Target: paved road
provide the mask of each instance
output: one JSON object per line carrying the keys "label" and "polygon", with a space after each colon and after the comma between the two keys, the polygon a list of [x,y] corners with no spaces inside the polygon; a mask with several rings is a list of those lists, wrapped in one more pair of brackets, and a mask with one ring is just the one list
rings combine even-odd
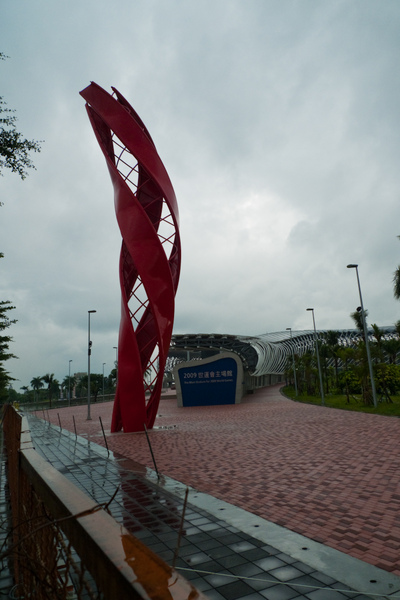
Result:
{"label": "paved road", "polygon": [[[338,410],[296,403],[281,396],[278,386],[257,391],[236,406],[178,408],[175,399],[162,399],[154,430],[149,433],[159,471],[192,487],[245,509],[268,520],[400,576],[400,419]],[[91,421],[86,420],[88,409],[84,406],[49,411],[51,421],[57,425],[61,419],[62,427],[74,431],[73,414],[78,435],[88,436],[104,446],[99,419],[101,415],[110,449],[152,468],[152,461],[145,434],[110,434],[112,403],[91,405]]]}

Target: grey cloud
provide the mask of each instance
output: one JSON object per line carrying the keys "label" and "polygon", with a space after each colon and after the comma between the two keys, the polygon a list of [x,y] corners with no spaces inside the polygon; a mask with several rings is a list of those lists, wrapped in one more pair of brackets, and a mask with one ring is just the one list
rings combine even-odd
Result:
{"label": "grey cloud", "polygon": [[279,2],[264,0],[189,3],[185,1],[89,2],[64,5],[25,2],[5,7],[1,24],[4,49],[11,59],[1,64],[4,97],[18,112],[20,128],[26,136],[46,140],[41,154],[34,158],[38,169],[23,183],[6,174],[0,181],[5,206],[1,209],[2,297],[16,301],[19,322],[14,333],[14,351],[21,359],[12,362],[12,372],[25,384],[35,375],[53,371],[62,380],[72,358],[75,370],[85,370],[87,309],[97,308],[94,324],[94,361],[112,366],[119,319],[118,261],[120,237],[114,213],[112,186],[78,92],[93,79],[108,89],[113,84],[130,100],[150,130],[176,190],[180,210],[183,247],[182,275],[177,297],[175,331],[255,334],[290,327],[311,328],[306,306],[315,306],[318,326],[328,328],[351,327],[349,315],[357,301],[356,283],[346,264],[359,261],[363,289],[372,322],[391,325],[398,317],[398,305],[392,297],[391,276],[399,260],[399,173],[398,112],[400,81],[398,69],[400,8],[397,1],[363,0],[319,3],[309,0]]}

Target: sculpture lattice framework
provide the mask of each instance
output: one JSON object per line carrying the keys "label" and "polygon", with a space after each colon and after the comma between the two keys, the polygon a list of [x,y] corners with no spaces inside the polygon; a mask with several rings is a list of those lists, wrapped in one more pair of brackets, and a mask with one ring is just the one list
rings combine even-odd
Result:
{"label": "sculpture lattice framework", "polygon": [[123,430],[127,432],[142,431],[153,426],[161,394],[163,374],[171,338],[174,314],[174,299],[179,279],[181,254],[176,197],[171,182],[148,131],[135,111],[121,94],[114,87],[112,96],[94,82],[80,93],[85,100],[90,121],[106,161],[114,189],[114,198],[117,221],[122,235],[122,243],[119,268],[122,300],[118,350],[118,379],[111,428],[112,432]]}

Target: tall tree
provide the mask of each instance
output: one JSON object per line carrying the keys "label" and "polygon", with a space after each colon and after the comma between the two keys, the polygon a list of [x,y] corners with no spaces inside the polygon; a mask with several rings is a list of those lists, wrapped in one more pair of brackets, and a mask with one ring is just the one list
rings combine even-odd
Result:
{"label": "tall tree", "polygon": [[394,323],[396,324],[394,324],[397,336],[400,338],[400,320],[399,320]]}
{"label": "tall tree", "polygon": [[382,348],[388,358],[389,364],[396,364],[397,358],[398,353],[399,355],[400,349],[400,339],[391,338],[382,342]]}
{"label": "tall tree", "polygon": [[65,393],[65,397],[69,400],[71,400],[70,395],[69,397],[70,392],[72,398],[74,388],[77,382],[77,379],[73,376],[66,375],[61,384],[62,389]]}
{"label": "tall tree", "polygon": [[354,357],[356,353],[355,349],[351,347],[340,347],[337,352],[339,358],[342,362],[344,369],[341,374],[341,380],[344,385],[346,395],[346,399],[347,403],[350,403],[350,393],[353,391],[352,386],[357,383],[354,373],[349,370],[349,363],[354,360]]}
{"label": "tall tree", "polygon": [[393,289],[394,297],[399,300],[400,298],[400,264],[395,271],[394,273],[393,280]]}
{"label": "tall tree", "polygon": [[[16,124],[17,119],[12,109],[7,108],[7,105],[2,96],[0,96],[0,176],[5,168],[17,173],[23,180],[27,175],[27,169],[35,169],[34,165],[29,156],[29,152],[40,152],[40,143],[34,140],[30,140],[24,139],[21,133],[17,131]],[[10,358],[16,358],[13,354],[9,352],[9,344],[13,339],[8,336],[4,336],[0,335],[0,401],[4,401],[8,396],[6,391],[8,386],[13,379],[4,368],[3,363]],[[3,331],[17,321],[8,319],[8,311],[14,308],[9,301],[0,301],[0,331]],[[0,61],[7,58],[4,54],[0,52]],[[0,259],[4,255],[0,253]],[[3,204],[0,200],[0,206]]]}
{"label": "tall tree", "polygon": [[51,407],[51,403],[53,395],[58,393],[59,391],[59,384],[58,380],[54,377],[54,374],[47,374],[42,377],[42,379],[47,385],[47,390],[49,402],[49,406]]}
{"label": "tall tree", "polygon": [[[94,400],[94,402],[97,402],[98,394],[102,390],[103,382],[103,378],[102,374],[91,373],[90,380],[90,393]],[[81,396],[85,393],[87,393],[88,387],[88,376],[84,375],[79,381],[78,386],[79,392]]]}
{"label": "tall tree", "polygon": [[[9,344],[13,339],[9,336],[0,334],[0,401],[3,402],[7,400],[8,396],[7,390],[10,383],[14,380],[5,369],[3,363],[11,358],[17,358],[9,350]],[[2,332],[9,328],[16,320],[9,319],[8,314],[9,311],[15,308],[9,301],[0,301],[0,332]]]}
{"label": "tall tree", "polygon": [[[7,104],[4,100],[0,95],[0,175],[4,169],[9,169],[13,172],[17,173],[22,179],[26,178],[28,169],[36,169],[30,157],[30,152],[40,152],[41,149],[39,141],[25,139],[22,134],[18,131],[16,126],[17,118],[14,110],[7,108]],[[0,61],[7,58],[3,53],[0,53]]]}
{"label": "tall tree", "polygon": [[338,352],[341,347],[339,343],[340,333],[339,331],[331,330],[327,330],[325,337],[325,341],[329,348],[330,355],[334,362],[335,374],[335,384],[338,388],[338,381],[339,359]]}
{"label": "tall tree", "polygon": [[[362,311],[360,306],[359,309],[358,309],[352,313],[350,315],[354,322],[356,326],[356,327],[361,334],[363,339],[365,339],[364,333],[364,329]],[[364,310],[364,318],[366,319],[368,314],[368,310]]]}
{"label": "tall tree", "polygon": [[35,400],[37,397],[38,393],[40,389],[44,387],[44,385],[42,377],[35,377],[31,380],[30,385],[31,385],[33,390],[34,390]]}
{"label": "tall tree", "polygon": [[[399,264],[393,275],[393,289],[394,297],[399,300],[400,298],[400,266]],[[400,236],[396,236],[399,238],[400,240]]]}
{"label": "tall tree", "polygon": [[382,350],[383,348],[384,337],[384,333],[376,324],[372,324],[371,326],[373,330],[373,334],[376,340],[377,352],[379,356],[380,360],[383,360]]}
{"label": "tall tree", "polygon": [[[357,345],[356,350],[357,350],[355,358],[358,364],[354,368],[354,372],[357,372],[360,380],[362,392],[362,398],[365,405],[373,405],[373,397],[371,381],[369,375],[369,368],[366,343],[364,331],[364,327],[362,311],[360,306],[359,310],[357,310],[349,315],[354,321],[357,328],[360,332],[362,338]],[[368,311],[364,309],[364,318],[366,319]]]}

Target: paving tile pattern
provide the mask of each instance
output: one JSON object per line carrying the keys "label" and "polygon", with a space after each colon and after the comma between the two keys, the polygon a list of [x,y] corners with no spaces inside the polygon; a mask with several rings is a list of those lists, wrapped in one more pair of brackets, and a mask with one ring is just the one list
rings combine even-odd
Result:
{"label": "paving tile pattern", "polygon": [[[350,598],[354,600],[367,600],[369,596],[352,591],[346,586],[281,552],[277,549],[258,540],[201,509],[189,504],[185,513],[183,535],[176,566],[193,585],[212,600],[316,600],[320,598],[338,600]],[[36,450],[78,487],[99,503],[108,503],[114,497],[109,507],[112,516],[168,563],[173,564],[183,508],[182,500],[144,478],[144,468],[139,464],[125,458],[115,459],[91,441],[77,439],[75,435],[62,432],[35,418],[29,417],[32,438]]]}
{"label": "paving tile pattern", "polygon": [[[400,419],[338,410],[298,403],[285,399],[275,387],[260,390],[244,399],[240,405],[184,408],[178,408],[174,398],[161,400],[154,431],[149,432],[153,451],[159,471],[192,487],[226,501],[282,526],[400,576]],[[99,420],[101,415],[110,449],[149,467],[153,466],[145,434],[110,434],[112,404],[91,404],[92,421],[86,420],[87,408],[83,406],[49,411],[47,417],[57,425],[61,419],[62,427],[74,431],[72,418],[74,414],[78,433],[104,445]]]}

